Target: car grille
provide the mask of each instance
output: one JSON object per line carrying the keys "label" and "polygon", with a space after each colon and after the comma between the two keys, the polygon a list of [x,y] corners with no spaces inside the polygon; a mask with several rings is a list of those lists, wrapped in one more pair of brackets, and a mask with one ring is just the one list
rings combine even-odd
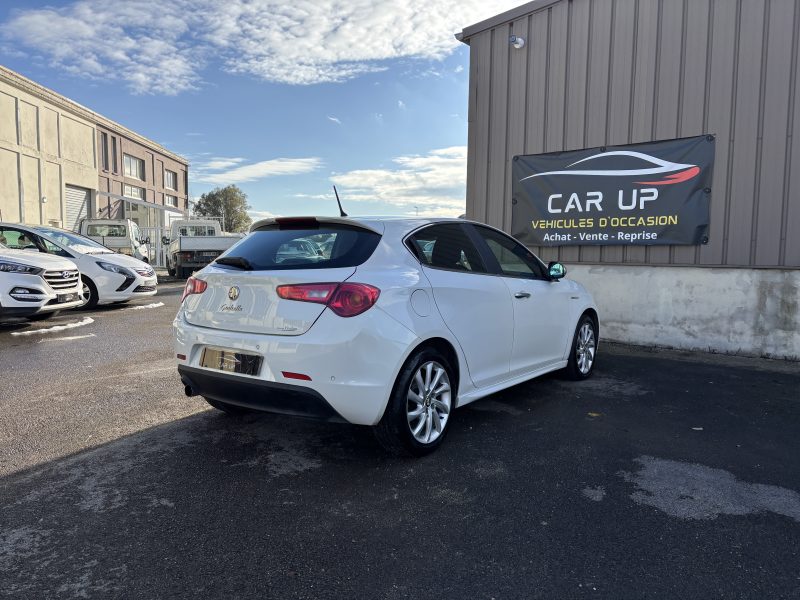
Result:
{"label": "car grille", "polygon": [[133,291],[136,293],[137,292],[151,292],[156,290],[156,286],[151,286],[141,285],[136,287]]}
{"label": "car grille", "polygon": [[138,267],[134,269],[138,275],[145,277],[151,277],[155,275],[155,271],[152,268],[148,267]]}
{"label": "car grille", "polygon": [[77,286],[79,278],[79,274],[78,270],[65,270],[63,271],[46,271],[43,276],[45,280],[52,289],[57,290],[71,289]]}

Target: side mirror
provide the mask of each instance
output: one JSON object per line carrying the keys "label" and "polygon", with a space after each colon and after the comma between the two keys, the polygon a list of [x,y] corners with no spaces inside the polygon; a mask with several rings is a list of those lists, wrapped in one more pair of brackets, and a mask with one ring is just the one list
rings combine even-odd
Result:
{"label": "side mirror", "polygon": [[164,236],[161,239],[163,245],[169,244],[170,238],[166,236]]}
{"label": "side mirror", "polygon": [[548,266],[548,276],[553,280],[558,280],[564,277],[567,271],[564,265],[558,262],[550,262]]}

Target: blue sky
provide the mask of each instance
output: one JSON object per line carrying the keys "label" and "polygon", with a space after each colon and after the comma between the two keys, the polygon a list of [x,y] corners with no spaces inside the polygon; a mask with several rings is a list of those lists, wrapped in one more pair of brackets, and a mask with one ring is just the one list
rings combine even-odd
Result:
{"label": "blue sky", "polygon": [[52,2],[10,0],[0,5],[0,63],[158,142],[190,160],[190,195],[196,197],[218,185],[235,183],[247,192],[255,216],[336,213],[331,186],[336,184],[349,214],[428,214],[457,215],[464,212],[469,48],[453,40],[453,32],[522,3],[504,0],[408,0],[404,2],[377,0],[172,0],[168,3],[152,0],[80,0]]}

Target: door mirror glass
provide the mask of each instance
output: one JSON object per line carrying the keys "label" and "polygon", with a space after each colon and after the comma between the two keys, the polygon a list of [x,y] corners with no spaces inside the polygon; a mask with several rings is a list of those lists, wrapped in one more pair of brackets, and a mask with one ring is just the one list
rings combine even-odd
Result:
{"label": "door mirror glass", "polygon": [[167,244],[170,242],[169,237],[165,236],[163,236],[162,239],[162,244],[166,245]]}
{"label": "door mirror glass", "polygon": [[553,280],[558,280],[562,278],[566,275],[566,269],[564,265],[558,262],[550,262],[548,266],[548,273],[549,277]]}

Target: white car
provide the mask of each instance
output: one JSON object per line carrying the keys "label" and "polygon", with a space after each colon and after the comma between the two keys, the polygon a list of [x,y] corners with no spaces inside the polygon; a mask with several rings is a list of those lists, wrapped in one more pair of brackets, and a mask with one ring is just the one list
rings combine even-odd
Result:
{"label": "white car", "polygon": [[62,310],[78,307],[84,303],[80,281],[79,271],[74,263],[64,258],[46,255],[24,250],[12,250],[0,242],[0,319],[22,317],[32,320],[40,320],[54,316]]}
{"label": "white car", "polygon": [[0,235],[9,240],[5,243],[12,248],[30,248],[40,252],[64,257],[75,263],[80,270],[83,292],[87,308],[92,308],[98,304],[123,303],[135,298],[155,295],[157,291],[157,277],[151,266],[133,257],[117,253],[94,241],[77,233],[49,226],[27,225],[0,223]]}
{"label": "white car", "polygon": [[[526,248],[503,232],[481,224],[455,219],[361,218],[302,218],[266,219],[254,224],[249,235],[188,281],[174,325],[178,370],[187,395],[202,395],[212,406],[232,414],[252,409],[374,426],[379,441],[390,451],[421,456],[441,444],[455,408],[550,371],[565,369],[570,378],[581,379],[591,376],[598,340],[598,314],[591,295],[579,283],[563,278],[566,269],[559,263],[545,265]],[[325,233],[334,238],[330,256],[278,261],[278,252],[287,242]]]}

